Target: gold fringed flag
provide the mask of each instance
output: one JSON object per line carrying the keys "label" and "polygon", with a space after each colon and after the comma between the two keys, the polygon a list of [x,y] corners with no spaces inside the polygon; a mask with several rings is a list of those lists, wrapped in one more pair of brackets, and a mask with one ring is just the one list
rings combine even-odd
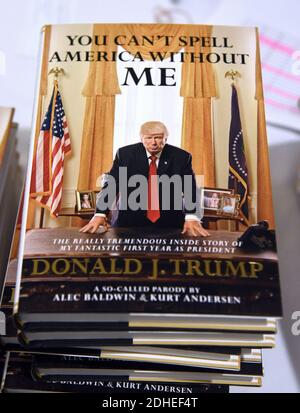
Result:
{"label": "gold fringed flag", "polygon": [[249,187],[248,178],[248,171],[244,147],[244,143],[238,99],[237,90],[234,84],[232,84],[231,116],[230,132],[229,139],[229,169],[228,188],[234,190],[236,194],[240,195],[240,211],[241,215],[244,219],[246,224],[248,224],[249,215],[248,202]]}
{"label": "gold fringed flag", "polygon": [[45,208],[49,209],[51,216],[56,217],[61,209],[64,166],[64,157],[69,154],[71,150],[71,144],[68,130],[68,126],[57,82],[55,80],[53,92],[49,106],[41,127],[33,162],[33,166],[31,180],[30,195]]}

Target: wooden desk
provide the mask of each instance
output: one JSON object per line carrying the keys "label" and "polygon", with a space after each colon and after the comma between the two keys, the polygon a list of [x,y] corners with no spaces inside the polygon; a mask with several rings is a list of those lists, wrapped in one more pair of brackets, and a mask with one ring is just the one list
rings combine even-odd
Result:
{"label": "wooden desk", "polygon": [[70,252],[66,251],[60,251],[60,247],[63,243],[62,240],[68,240],[68,245],[79,245],[79,241],[84,245],[99,245],[100,241],[102,246],[108,246],[115,242],[121,244],[126,240],[132,240],[132,245],[139,244],[141,239],[146,241],[150,239],[159,243],[162,238],[167,245],[173,240],[185,240],[190,241],[182,245],[183,251],[179,252],[174,252],[175,250],[159,252],[156,251],[148,252],[132,250],[126,250],[125,255],[134,256],[141,256],[145,255],[158,256],[173,255],[195,258],[209,258],[216,257],[222,259],[236,259],[251,260],[256,259],[277,262],[277,256],[276,252],[269,250],[250,251],[237,248],[231,253],[189,252],[187,247],[191,244],[196,243],[200,248],[209,244],[213,245],[221,241],[225,244],[230,245],[236,242],[242,233],[220,230],[212,230],[207,238],[182,235],[180,229],[127,228],[110,228],[107,232],[100,234],[81,233],[78,228],[51,228],[47,229],[37,229],[29,230],[26,235],[24,257],[42,256],[75,256],[124,255],[122,251],[120,252],[102,253],[98,251],[92,251],[86,252],[71,250]]}
{"label": "wooden desk", "polygon": [[[95,212],[76,212],[75,207],[73,208],[63,208],[59,211],[58,216],[59,217],[78,217],[84,220],[89,220],[93,217],[94,213]],[[44,226],[44,220],[45,212],[44,208],[41,208],[40,215],[39,227],[41,230]]]}
{"label": "wooden desk", "polygon": [[205,214],[203,217],[203,221],[204,227],[207,227],[208,229],[208,224],[211,223],[215,223],[222,220],[232,222],[234,223],[234,230],[237,231],[239,230],[239,223],[244,224],[244,220],[243,218],[239,216],[227,217],[228,216],[225,217],[214,214],[210,215]]}
{"label": "wooden desk", "polygon": [[71,217],[78,217],[84,219],[88,219],[88,220],[92,218],[94,214],[94,212],[79,212],[75,211],[75,207],[73,208],[62,208],[59,213],[58,216]]}
{"label": "wooden desk", "polygon": [[[239,223],[244,223],[244,220],[240,216],[236,217],[222,217],[215,214],[213,215],[204,215],[203,219],[204,227],[208,227],[208,225],[205,225],[211,222],[218,222],[219,220],[223,220],[231,222],[234,222],[234,231],[238,231],[239,227]],[[73,208],[62,208],[59,213],[58,216],[65,217],[78,217],[84,220],[89,220],[93,217],[94,213],[92,212],[76,212],[75,207]],[[43,218],[40,222],[40,228],[43,228]]]}

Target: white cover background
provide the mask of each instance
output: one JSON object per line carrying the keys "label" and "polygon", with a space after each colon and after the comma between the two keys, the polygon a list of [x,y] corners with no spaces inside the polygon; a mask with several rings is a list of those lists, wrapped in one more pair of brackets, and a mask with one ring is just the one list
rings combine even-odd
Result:
{"label": "white cover background", "polygon": [[[119,82],[122,94],[116,96],[115,130],[114,133],[114,153],[120,147],[137,142],[138,137],[141,124],[148,121],[156,120],[161,121],[167,126],[169,133],[168,143],[181,147],[181,134],[183,99],[180,95],[181,64],[177,62],[170,63],[170,59],[165,59],[164,63],[151,61],[152,72],[152,80],[154,84],[160,84],[160,71],[155,69],[158,67],[168,67],[175,68],[175,78],[176,86],[166,86],[162,88],[152,87],[144,87],[145,81],[145,74],[136,87],[122,86],[125,81],[124,74],[127,72],[125,68],[130,67],[134,69],[138,78],[144,69],[149,66],[149,61],[122,62],[118,61],[117,69]],[[133,80],[129,74],[127,83],[133,85]],[[120,46],[118,52],[125,51]],[[173,83],[173,79],[168,79],[168,83]],[[163,90],[163,93],[158,93]]]}

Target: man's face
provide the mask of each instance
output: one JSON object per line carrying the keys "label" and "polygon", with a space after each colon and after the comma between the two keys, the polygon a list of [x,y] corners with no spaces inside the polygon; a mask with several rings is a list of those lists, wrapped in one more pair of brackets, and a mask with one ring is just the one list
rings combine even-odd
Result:
{"label": "man's face", "polygon": [[142,135],[141,140],[145,148],[151,155],[155,155],[162,151],[163,148],[167,140],[167,138],[165,137],[163,132],[159,132],[153,133],[155,132],[151,133],[147,133]]}

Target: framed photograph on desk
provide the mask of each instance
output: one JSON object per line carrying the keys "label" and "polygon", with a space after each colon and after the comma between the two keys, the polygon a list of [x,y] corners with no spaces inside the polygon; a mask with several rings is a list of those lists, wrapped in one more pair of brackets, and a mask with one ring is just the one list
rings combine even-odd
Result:
{"label": "framed photograph on desk", "polygon": [[94,196],[93,191],[85,190],[87,191],[80,191],[76,190],[76,208],[77,212],[93,212],[95,209],[95,200]]}
{"label": "framed photograph on desk", "polygon": [[221,203],[223,196],[228,195],[232,195],[234,190],[228,189],[217,188],[213,188],[203,187],[202,190],[201,198],[204,211],[204,215],[218,215],[218,212],[221,206]]}
{"label": "framed photograph on desk", "polygon": [[240,195],[228,194],[223,194],[220,200],[220,203],[219,208],[217,212],[217,215],[221,217],[228,218],[233,217],[231,218],[238,217],[240,214],[239,208],[240,200]]}

